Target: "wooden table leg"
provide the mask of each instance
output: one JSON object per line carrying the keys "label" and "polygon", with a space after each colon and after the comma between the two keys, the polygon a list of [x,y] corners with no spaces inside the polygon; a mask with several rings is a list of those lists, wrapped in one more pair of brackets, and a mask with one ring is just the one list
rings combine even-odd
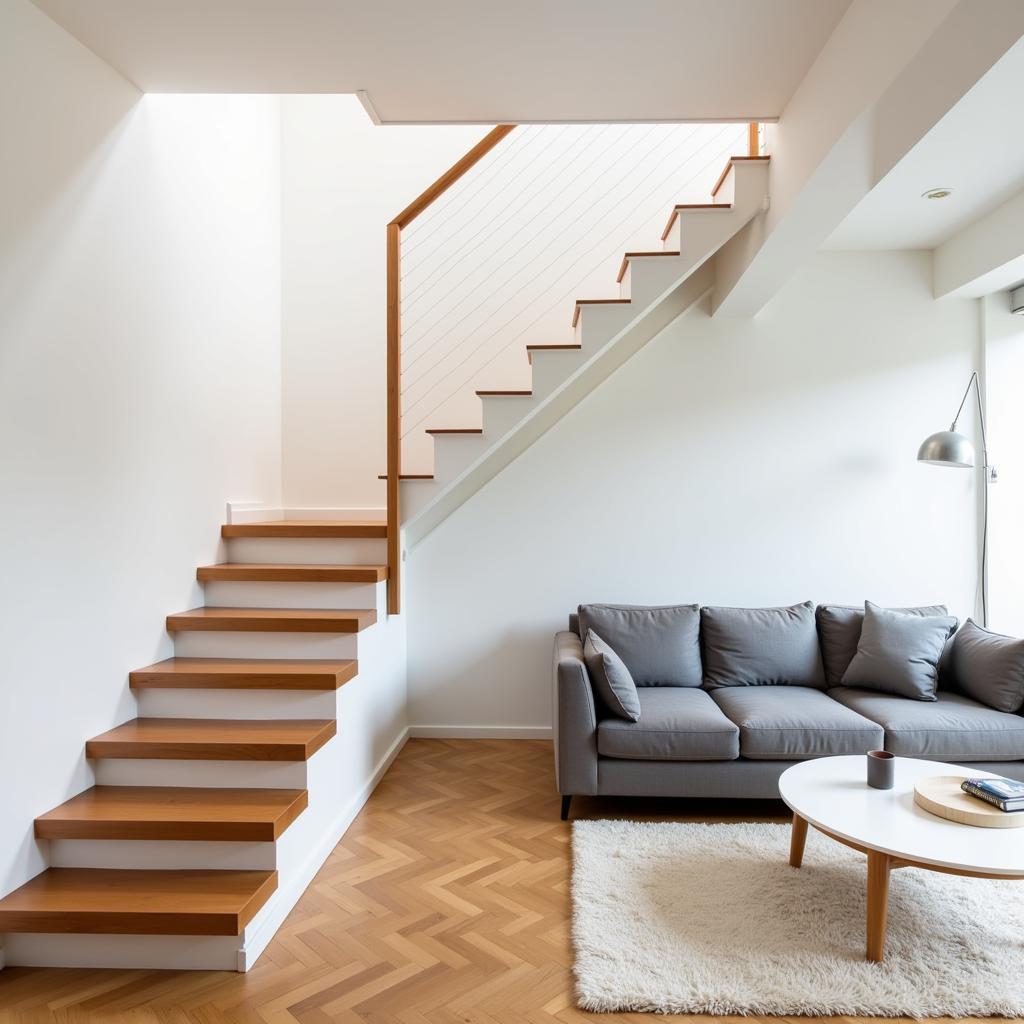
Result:
{"label": "wooden table leg", "polygon": [[867,935],[866,956],[868,961],[881,962],[884,958],[884,951],[886,932],[890,869],[890,857],[885,854],[869,850],[867,857]]}
{"label": "wooden table leg", "polygon": [[790,865],[797,868],[801,867],[805,847],[808,824],[807,820],[803,818],[794,812],[792,823],[790,854],[789,861]]}

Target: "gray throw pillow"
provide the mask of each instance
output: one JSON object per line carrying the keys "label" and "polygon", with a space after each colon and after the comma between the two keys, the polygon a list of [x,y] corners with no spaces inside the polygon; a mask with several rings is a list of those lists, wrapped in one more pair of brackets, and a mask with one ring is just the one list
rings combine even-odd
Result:
{"label": "gray throw pillow", "polygon": [[968,619],[953,640],[952,657],[953,671],[960,690],[966,695],[994,709],[1009,713],[1017,713],[1024,704],[1024,641],[988,631]]}
{"label": "gray throw pillow", "polygon": [[637,686],[701,686],[700,631],[699,605],[661,606],[644,606],[589,604],[578,608],[580,637],[584,640],[591,629],[608,643],[622,660]]}
{"label": "gray throw pillow", "polygon": [[789,607],[775,608],[738,608],[706,607],[701,609],[701,639],[704,667],[704,685],[709,689],[734,686],[783,685],[824,688],[824,675],[816,630],[813,601]]}
{"label": "gray throw pillow", "polygon": [[600,698],[611,712],[619,717],[635,722],[639,720],[641,708],[635,684],[626,666],[611,647],[600,638],[594,631],[590,630],[587,634],[583,650],[583,657],[592,683]]}
{"label": "gray throw pillow", "polygon": [[842,685],[860,687],[924,701],[936,701],[938,666],[946,642],[959,624],[954,616],[923,616],[885,609],[866,601],[863,625],[857,651],[842,678]]}
{"label": "gray throw pillow", "polygon": [[[831,687],[840,685],[843,675],[856,653],[865,614],[863,606],[819,605],[816,610],[817,625],[827,685]],[[942,605],[888,609],[893,611],[921,616],[940,616],[948,614],[948,609]]]}

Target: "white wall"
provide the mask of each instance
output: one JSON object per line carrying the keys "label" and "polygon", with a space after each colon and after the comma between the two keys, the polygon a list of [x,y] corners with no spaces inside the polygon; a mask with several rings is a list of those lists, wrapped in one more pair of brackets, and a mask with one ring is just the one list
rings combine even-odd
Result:
{"label": "white wall", "polygon": [[[986,363],[985,382],[990,461],[997,468],[999,480],[990,489],[989,606],[991,629],[1016,636],[1024,636],[1024,467],[1024,402],[1021,395],[1024,378],[1024,317],[1011,314],[1007,292],[1001,292],[984,298],[986,337]],[[967,412],[971,418],[976,416],[973,401]]]}
{"label": "white wall", "polygon": [[929,253],[822,253],[790,281],[756,320],[709,319],[704,310],[678,320],[408,554],[407,568],[410,722],[413,726],[546,727],[550,722],[551,637],[578,603],[587,601],[775,605],[807,600],[899,604],[946,602],[960,617],[974,612],[976,511],[970,475],[944,472],[914,461],[920,441],[947,421],[978,355],[979,321],[973,300],[933,301]]}
{"label": "white wall", "polygon": [[482,127],[374,127],[354,96],[283,96],[282,247],[283,414],[284,498],[288,507],[382,507],[385,503],[384,485],[376,476],[386,469],[385,442],[385,225],[487,132]]}
{"label": "white wall", "polygon": [[172,653],[162,617],[202,602],[194,567],[217,557],[219,527],[227,499],[280,499],[279,103],[267,98],[140,96],[138,91],[24,0],[6,0],[0,7],[0,328],[0,508],[3,585],[0,589],[0,771],[4,828],[0,834],[0,891],[7,891],[44,866],[32,834],[32,818],[88,786],[93,776],[83,756],[86,739],[135,714],[126,673]]}

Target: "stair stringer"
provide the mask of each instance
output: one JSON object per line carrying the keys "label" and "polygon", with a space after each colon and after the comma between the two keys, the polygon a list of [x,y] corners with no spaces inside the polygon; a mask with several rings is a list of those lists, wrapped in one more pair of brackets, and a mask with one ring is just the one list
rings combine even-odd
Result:
{"label": "stair stringer", "polygon": [[[501,437],[429,504],[415,512],[403,525],[404,545],[413,547],[470,497],[535,442],[602,382],[673,321],[693,308],[710,292],[714,281],[713,262],[707,261],[663,299],[614,337],[594,357],[578,366],[548,400],[535,409],[509,433]],[[403,500],[408,493],[407,486],[419,482],[411,481],[403,485]],[[551,353],[557,357],[578,353]]]}

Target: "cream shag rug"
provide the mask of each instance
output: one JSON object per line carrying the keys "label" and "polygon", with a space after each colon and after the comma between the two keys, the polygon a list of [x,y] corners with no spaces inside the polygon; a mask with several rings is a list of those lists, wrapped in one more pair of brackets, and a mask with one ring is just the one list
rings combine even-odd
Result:
{"label": "cream shag rug", "polygon": [[788,866],[789,826],[765,824],[692,824],[577,821],[573,829],[572,929],[579,1003],[584,1010],[729,1014],[905,1016],[1024,1016],[1024,881],[988,881],[904,868],[892,872],[885,962],[877,964],[865,961],[866,858],[810,829],[802,869]]}

